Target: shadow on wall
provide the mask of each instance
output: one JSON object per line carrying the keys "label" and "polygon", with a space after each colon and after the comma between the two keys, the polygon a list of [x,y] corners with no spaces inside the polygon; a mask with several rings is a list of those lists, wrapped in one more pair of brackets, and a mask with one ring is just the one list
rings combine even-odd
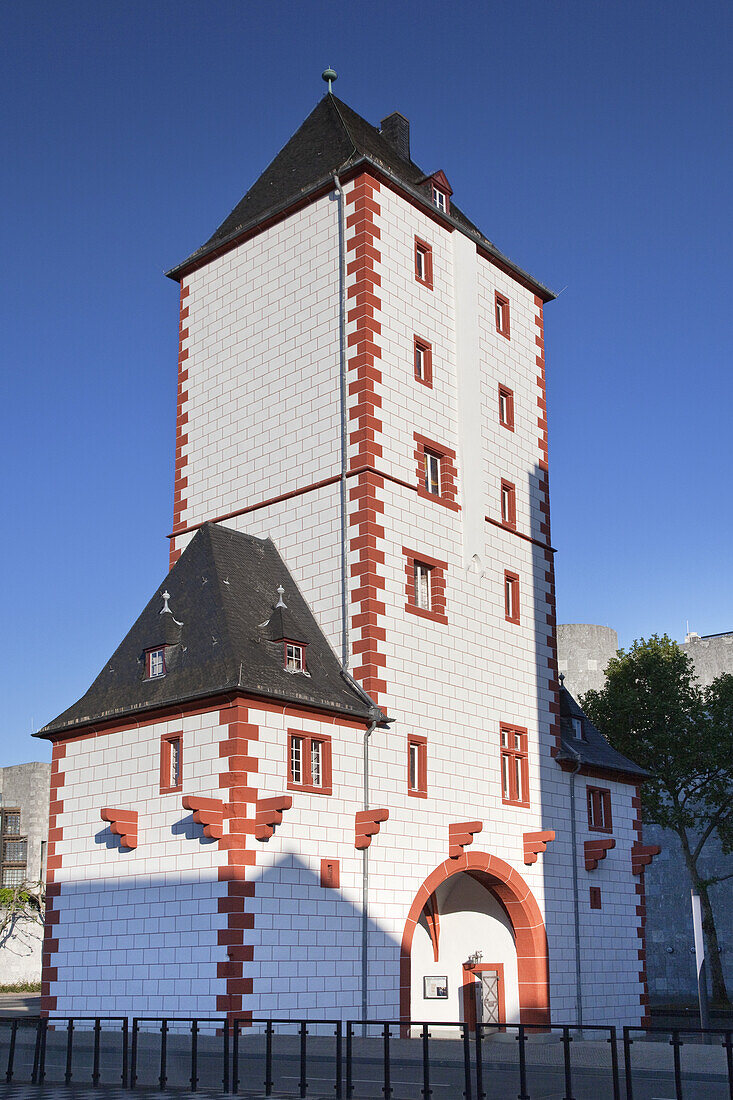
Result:
{"label": "shadow on wall", "polygon": [[[5,984],[40,981],[42,957],[43,926],[37,921],[22,915],[12,915],[0,932],[0,980]],[[0,925],[4,922],[6,912],[0,908]]]}

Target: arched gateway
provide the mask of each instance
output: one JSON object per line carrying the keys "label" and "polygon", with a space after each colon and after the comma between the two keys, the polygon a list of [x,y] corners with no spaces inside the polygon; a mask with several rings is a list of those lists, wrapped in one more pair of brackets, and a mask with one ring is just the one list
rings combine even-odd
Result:
{"label": "arched gateway", "polygon": [[[546,930],[539,907],[522,876],[500,858],[481,852],[472,852],[442,863],[429,875],[417,893],[407,917],[401,945],[400,976],[400,1014],[403,1021],[437,1016],[440,996],[452,1019],[458,1003],[461,1017],[471,1020],[472,1010],[465,994],[486,970],[496,973],[495,988],[499,1014],[509,1022],[516,1021],[517,1007],[521,1024],[548,1025],[550,1020],[548,957]],[[424,997],[418,1010],[412,982],[419,976],[424,983]],[[466,967],[462,964],[478,949],[485,955],[478,966]],[[427,966],[435,972],[434,978],[416,972]],[[420,951],[417,967],[413,967],[413,950]],[[447,978],[447,991],[442,990],[441,978]],[[462,989],[460,1004],[454,993]]]}

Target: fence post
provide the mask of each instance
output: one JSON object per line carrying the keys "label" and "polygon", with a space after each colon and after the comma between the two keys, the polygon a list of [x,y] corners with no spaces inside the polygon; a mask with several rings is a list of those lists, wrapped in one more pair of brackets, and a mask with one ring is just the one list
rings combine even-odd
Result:
{"label": "fence post", "polygon": [[190,1081],[191,1091],[196,1091],[198,1079],[197,1066],[197,1054],[198,1022],[194,1018],[191,1022],[191,1072]]}
{"label": "fence post", "polygon": [[335,1033],[336,1039],[336,1075],[335,1090],[336,1100],[342,1100],[342,1023],[340,1020],[336,1022],[336,1029]]}
{"label": "fence post", "polygon": [[133,1018],[133,1023],[131,1049],[130,1082],[130,1089],[134,1090],[136,1086],[137,1074],[137,1057],[138,1029],[139,1025],[138,1018]]}
{"label": "fence post", "polygon": [[391,1080],[390,1053],[390,1026],[388,1022],[383,1025],[383,1059],[384,1079],[383,1092],[386,1100],[388,1100],[392,1093]]}
{"label": "fence post", "polygon": [[65,1085],[69,1085],[72,1078],[73,1041],[73,1035],[74,1029],[73,1022],[73,1018],[70,1017],[67,1025],[67,1049],[66,1054],[65,1081]]}
{"label": "fence post", "polygon": [[33,1065],[31,1077],[31,1084],[38,1084],[38,1071],[40,1055],[41,1032],[42,1022],[42,1018],[39,1017],[37,1021]]}
{"label": "fence post", "polygon": [[353,1037],[353,1025],[351,1020],[347,1020],[346,1043],[346,1096],[347,1100],[351,1100],[353,1094],[352,1071]]}
{"label": "fence post", "polygon": [[229,1042],[229,1019],[225,1017],[223,1023],[223,1065],[222,1084],[224,1093],[229,1092],[229,1065],[230,1061]]}
{"label": "fence post", "polygon": [[517,1100],[532,1100],[527,1092],[526,1055],[525,1045],[526,1041],[526,1036],[525,1025],[520,1024],[518,1028],[519,1056],[520,1086],[520,1093]]}
{"label": "fence post", "polygon": [[11,1032],[8,1056],[8,1061],[6,1071],[6,1082],[8,1083],[12,1082],[14,1057],[18,1023],[18,1019],[13,1019],[11,1026]]}
{"label": "fence post", "polygon": [[470,1039],[470,1030],[465,1022],[461,1025],[464,1055],[464,1084],[465,1082],[464,1094],[465,1100],[472,1100],[472,1083],[471,1062]]}
{"label": "fence post", "polygon": [[266,1067],[265,1092],[266,1096],[271,1096],[273,1085],[272,1068],[273,1024],[271,1019],[266,1021]]}
{"label": "fence post", "polygon": [[674,1070],[675,1087],[677,1100],[683,1100],[682,1088],[680,1048],[682,1044],[678,1029],[673,1029],[670,1044],[673,1048]]}
{"label": "fence post", "polygon": [[476,1080],[477,1100],[483,1100],[485,1095],[483,1087],[483,1066],[482,1043],[482,1031],[483,1025],[476,1021],[475,1030],[476,1075]]}
{"label": "fence post", "polygon": [[232,1094],[237,1094],[239,1081],[239,1039],[240,1023],[239,1019],[232,1020],[233,1036],[233,1056],[232,1079],[231,1090]]}
{"label": "fence post", "polygon": [[127,1016],[122,1019],[122,1072],[121,1077],[122,1087],[126,1089],[128,1086],[128,1062],[129,1022]]}
{"label": "fence post", "polygon": [[306,1060],[307,1054],[306,1046],[307,1042],[307,1032],[306,1021],[300,1021],[300,1097],[303,1098],[307,1096],[307,1064]]}
{"label": "fence post", "polygon": [[565,1095],[564,1100],[574,1100],[572,1093],[572,1076],[570,1052],[570,1044],[572,1040],[569,1026],[563,1026],[562,1031],[562,1036],[564,1057]]}
{"label": "fence post", "polygon": [[429,1047],[429,1037],[428,1024],[423,1022],[422,1029],[423,1076],[423,1086],[422,1093],[426,1100],[431,1096],[432,1092],[430,1084]]}
{"label": "fence post", "polygon": [[166,1068],[167,1066],[167,1042],[168,1020],[164,1018],[161,1022],[161,1043],[160,1066],[160,1075],[159,1079],[160,1087],[160,1092],[164,1091],[167,1080]]}
{"label": "fence post", "polygon": [[624,1054],[626,1100],[633,1100],[632,1066],[631,1055],[631,1046],[633,1041],[630,1037],[630,1030],[629,1026],[623,1026],[623,1032]]}
{"label": "fence post", "polygon": [[610,1026],[610,1037],[608,1041],[611,1047],[611,1062],[613,1090],[613,1100],[621,1100],[620,1093],[620,1086],[618,1060],[617,1041],[617,1034],[615,1026]]}
{"label": "fence post", "polygon": [[100,1074],[99,1071],[100,1049],[101,1027],[101,1018],[95,1018],[94,1025],[94,1040],[93,1059],[92,1084],[94,1088],[98,1087]]}

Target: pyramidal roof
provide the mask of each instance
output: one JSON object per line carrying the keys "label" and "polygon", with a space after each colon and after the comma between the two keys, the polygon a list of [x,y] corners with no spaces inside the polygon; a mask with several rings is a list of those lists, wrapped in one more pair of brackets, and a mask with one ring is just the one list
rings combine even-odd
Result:
{"label": "pyramidal roof", "polygon": [[428,181],[432,178],[410,159],[403,156],[393,141],[329,92],[321,100],[286,144],[208,241],[166,274],[175,279],[253,228],[327,185],[334,175],[343,173],[363,162],[388,176],[430,210],[431,214],[467,234],[530,285],[545,301],[554,298],[554,294],[496,248],[451,200],[449,213],[438,212],[434,207]]}
{"label": "pyramidal roof", "polygon": [[[234,691],[337,712],[365,720],[378,713],[368,696],[345,677],[335,655],[271,539],[259,539],[212,523],[200,528],[83,698],[37,732],[36,737],[52,737],[73,728]],[[306,673],[286,671],[284,666],[284,637],[305,645]],[[165,646],[165,676],[148,677],[146,652]],[[281,594],[285,607],[276,607]]]}

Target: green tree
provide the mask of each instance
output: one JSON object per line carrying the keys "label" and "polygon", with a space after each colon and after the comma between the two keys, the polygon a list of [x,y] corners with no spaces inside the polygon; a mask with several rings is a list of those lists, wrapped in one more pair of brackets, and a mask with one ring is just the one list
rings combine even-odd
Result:
{"label": "green tree", "polygon": [[704,878],[699,871],[700,858],[709,839],[717,833],[725,853],[733,851],[733,815],[730,802],[733,779],[733,675],[721,675],[705,690],[700,689],[689,657],[666,635],[636,641],[627,652],[621,649],[608,665],[604,689],[586,693],[581,701],[586,712],[614,746],[650,772],[652,777],[642,785],[642,803],[646,819],[677,833],[691,883],[700,897],[714,1001],[728,1002],[709,889],[733,874]]}

